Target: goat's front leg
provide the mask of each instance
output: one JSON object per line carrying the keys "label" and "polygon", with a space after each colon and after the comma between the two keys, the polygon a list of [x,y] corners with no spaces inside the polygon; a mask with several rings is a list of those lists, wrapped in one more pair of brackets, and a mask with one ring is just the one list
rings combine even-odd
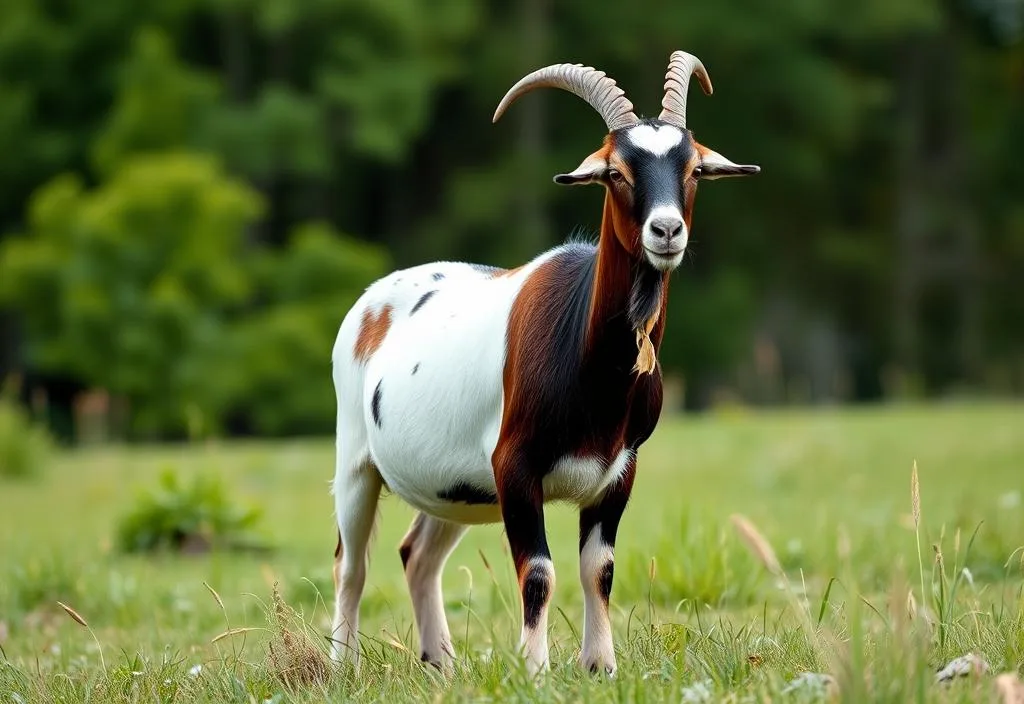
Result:
{"label": "goat's front leg", "polygon": [[548,607],[555,583],[554,569],[546,539],[543,512],[543,493],[540,477],[530,476],[530,470],[521,462],[507,462],[495,464],[496,481],[504,525],[515,565],[521,592],[523,622],[520,643],[529,674],[534,675],[548,667],[549,661],[547,637]]}
{"label": "goat's front leg", "polygon": [[635,454],[629,460],[621,478],[604,492],[597,502],[580,510],[580,576],[585,604],[585,617],[580,662],[583,667],[594,673],[604,670],[608,675],[615,675],[616,664],[609,612],[609,602],[614,572],[614,547],[619,523],[631,493],[635,471]]}

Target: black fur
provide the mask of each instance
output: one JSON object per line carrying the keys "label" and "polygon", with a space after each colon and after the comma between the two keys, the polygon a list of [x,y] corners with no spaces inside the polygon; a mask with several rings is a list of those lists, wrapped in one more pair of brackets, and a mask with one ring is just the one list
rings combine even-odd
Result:
{"label": "black fur", "polygon": [[382,392],[382,380],[380,380],[376,386],[372,397],[371,408],[373,419],[378,428],[382,428],[382,424],[380,412],[380,407]]}
{"label": "black fur", "polygon": [[415,314],[433,295],[438,292],[435,290],[431,290],[422,295],[420,298],[410,311],[410,315]]}
{"label": "black fur", "polygon": [[432,274],[432,279],[435,281],[439,281],[445,278],[444,274],[440,272],[436,272]]}
{"label": "black fur", "polygon": [[599,595],[607,606],[609,601],[611,592],[614,574],[614,561],[607,561],[603,567],[598,578],[598,585]]}
{"label": "black fur", "polygon": [[638,328],[651,318],[660,309],[663,286],[663,274],[647,264],[646,259],[634,268],[634,277],[630,295],[629,308],[629,318],[630,324],[634,329]]}
{"label": "black fur", "polygon": [[524,623],[528,628],[536,628],[550,595],[550,585],[547,573],[541,567],[534,567],[525,577],[522,584],[522,592]]}
{"label": "black fur", "polygon": [[492,492],[478,488],[464,481],[460,481],[451,487],[437,493],[439,499],[456,503],[462,503],[470,505],[495,505],[499,502],[496,494]]}
{"label": "black fur", "polygon": [[419,363],[416,363],[413,368],[411,374],[414,375],[416,374],[419,368]]}

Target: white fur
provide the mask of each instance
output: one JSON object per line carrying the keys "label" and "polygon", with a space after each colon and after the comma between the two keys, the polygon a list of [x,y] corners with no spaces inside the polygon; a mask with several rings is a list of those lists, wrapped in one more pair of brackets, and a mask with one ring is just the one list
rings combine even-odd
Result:
{"label": "white fur", "polygon": [[592,528],[580,554],[580,577],[585,603],[585,614],[582,649],[580,657],[581,662],[586,669],[593,667],[611,674],[615,673],[616,665],[610,621],[607,607],[599,591],[598,581],[602,570],[607,563],[614,561],[614,553],[612,548],[604,542],[601,536],[601,525],[597,524]]}
{"label": "white fur", "polygon": [[344,484],[342,492],[335,491],[336,514],[346,516],[346,521],[339,521],[339,529],[343,548],[335,566],[335,613],[332,625],[332,654],[336,660],[348,660],[358,666],[359,658],[357,637],[359,622],[359,606],[366,579],[367,547],[375,518],[377,502],[381,487],[380,476],[362,460],[354,466],[338,467],[338,476],[335,480],[335,487]]}
{"label": "white fur", "polygon": [[[435,517],[465,523],[493,522],[501,519],[496,506],[470,506],[439,499],[438,494],[462,482],[494,491],[495,484],[491,462],[501,423],[507,321],[513,302],[529,273],[539,265],[538,259],[513,275],[490,277],[462,264],[458,273],[434,264],[401,271],[369,287],[366,304],[377,307],[392,304],[391,325],[380,347],[362,368],[352,360],[355,336],[340,335],[334,365],[355,367],[353,383],[337,389],[339,396],[353,394],[362,399],[358,420],[365,430],[370,457],[390,490],[416,508]],[[377,383],[381,383],[379,428],[373,419],[371,403]],[[409,313],[424,293],[437,291],[414,315]],[[445,273],[445,279],[433,281],[433,273]]]}
{"label": "white fur", "polygon": [[[670,271],[674,269],[681,263],[688,240],[688,231],[678,205],[674,204],[662,204],[652,208],[642,228],[642,242],[646,256],[654,268],[664,271]],[[669,255],[661,255],[656,253],[658,249],[663,248],[665,244],[664,240],[653,232],[651,225],[652,221],[659,218],[670,218],[678,220],[683,225],[680,233],[672,238],[669,244],[676,253]]]}
{"label": "white fur", "polygon": [[587,505],[597,498],[604,489],[620,477],[626,467],[632,451],[624,449],[609,463],[598,457],[567,456],[559,460],[552,471],[544,477],[543,484],[545,500],[560,500],[582,505]]}
{"label": "white fur", "polygon": [[664,155],[682,142],[683,134],[678,128],[671,125],[654,126],[645,124],[640,124],[629,130],[627,134],[629,139],[636,147],[641,148],[659,157]]}
{"label": "white fur", "polygon": [[405,570],[419,632],[421,653],[424,659],[439,665],[444,669],[449,669],[454,653],[450,633],[444,610],[441,580],[443,568],[448,557],[466,531],[467,527],[418,514],[407,536],[410,546],[410,551]]}

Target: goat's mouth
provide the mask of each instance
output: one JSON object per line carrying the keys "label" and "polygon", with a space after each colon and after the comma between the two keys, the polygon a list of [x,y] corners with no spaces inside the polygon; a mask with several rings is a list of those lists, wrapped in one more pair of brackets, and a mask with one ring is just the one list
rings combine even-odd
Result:
{"label": "goat's mouth", "polygon": [[654,268],[664,271],[670,271],[674,269],[681,263],[685,250],[685,245],[675,246],[670,245],[663,248],[653,249],[644,245],[644,252],[647,259]]}

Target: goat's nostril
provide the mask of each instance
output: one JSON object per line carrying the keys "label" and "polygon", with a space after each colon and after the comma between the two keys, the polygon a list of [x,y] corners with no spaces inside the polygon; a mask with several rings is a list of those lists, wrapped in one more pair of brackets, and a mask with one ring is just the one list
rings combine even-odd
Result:
{"label": "goat's nostril", "polygon": [[680,234],[684,223],[679,218],[657,218],[652,220],[650,226],[653,233],[662,238],[669,239]]}

